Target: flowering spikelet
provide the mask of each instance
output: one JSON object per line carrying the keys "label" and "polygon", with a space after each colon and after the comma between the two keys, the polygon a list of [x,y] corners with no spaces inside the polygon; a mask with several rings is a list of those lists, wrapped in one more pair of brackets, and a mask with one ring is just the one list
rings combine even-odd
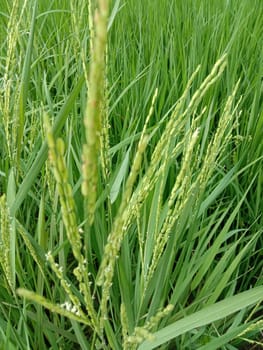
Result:
{"label": "flowering spikelet", "polygon": [[39,254],[34,246],[33,242],[32,237],[26,230],[22,224],[18,221],[16,221],[16,227],[26,246],[32,257],[36,263],[38,267],[41,272],[42,276],[45,276],[45,266],[42,259],[40,258]]}
{"label": "flowering spikelet", "polygon": [[100,306],[101,308],[101,314],[100,325],[102,329],[103,327],[104,321],[107,315],[107,302],[109,298],[109,293],[112,283],[116,258],[117,258],[126,229],[125,222],[126,224],[130,211],[126,209],[130,207],[128,204],[130,200],[132,193],[133,186],[137,177],[139,170],[143,154],[147,144],[147,137],[145,136],[139,143],[138,147],[125,188],[124,194],[122,200],[120,207],[119,212],[113,225],[113,229],[108,238],[108,240],[104,250],[103,260],[100,266],[97,282],[98,285],[102,285],[102,297]]}
{"label": "flowering spikelet", "polygon": [[18,289],[17,290],[17,294],[27,299],[35,302],[50,310],[50,311],[61,315],[84,324],[91,326],[91,324],[87,318],[84,318],[78,315],[74,307],[70,303],[66,302],[61,305],[55,304],[49,301],[49,300],[42,296],[36,293],[20,288]]}
{"label": "flowering spikelet", "polygon": [[0,265],[4,273],[9,289],[13,292],[15,291],[14,279],[12,275],[11,266],[10,243],[10,238],[11,230],[10,219],[7,206],[6,199],[5,195],[4,195],[0,197]]}
{"label": "flowering spikelet", "polygon": [[83,45],[81,38],[81,29],[84,23],[85,27],[86,25],[86,17],[84,20],[84,15],[86,12],[86,8],[87,6],[86,1],[81,0],[81,1],[76,2],[72,1],[69,2],[71,14],[70,19],[71,17],[72,33],[74,35],[74,39],[72,41],[74,53],[74,55],[77,59],[81,58],[82,65],[86,83],[88,82],[87,65],[87,60],[86,45]]}
{"label": "flowering spikelet", "polygon": [[151,333],[152,329],[157,326],[161,319],[165,317],[174,309],[174,305],[168,304],[164,309],[157,312],[156,315],[152,316],[146,324],[142,327],[135,327],[134,332],[131,336],[127,337],[125,345],[126,345],[126,349],[136,349],[138,344],[147,339],[148,340],[152,340],[155,338],[154,337]]}
{"label": "flowering spikelet", "polygon": [[236,105],[234,111],[231,110],[232,106],[239,84],[239,81],[235,87],[232,93],[228,98],[221,117],[215,134],[213,139],[207,148],[207,151],[203,163],[203,167],[199,175],[199,182],[202,188],[203,188],[211,174],[213,170],[213,164],[216,160],[220,152],[230,140],[233,127],[233,123],[235,112],[239,105],[240,100]]}
{"label": "flowering spikelet", "polygon": [[75,208],[75,203],[72,188],[68,180],[67,170],[64,158],[64,152],[65,146],[62,139],[54,140],[47,116],[45,116],[45,125],[47,132],[47,140],[49,148],[50,160],[53,167],[53,172],[57,183],[61,206],[62,216],[68,239],[71,245],[72,251],[75,258],[79,265],[73,271],[79,283],[79,288],[84,297],[85,305],[89,315],[97,332],[99,331],[97,323],[97,318],[95,310],[94,310],[86,261],[82,253],[82,243],[80,233],[78,229]]}
{"label": "flowering spikelet", "polygon": [[107,70],[108,64],[107,66],[108,56],[108,45],[106,48],[105,60],[106,60],[105,72],[104,93],[104,94],[102,106],[102,121],[100,139],[100,148],[101,166],[104,179],[106,184],[108,183],[108,178],[110,174],[110,163],[111,165],[109,154],[110,149],[109,132],[110,127],[109,118],[109,91],[107,75]]}
{"label": "flowering spikelet", "polygon": [[47,140],[49,148],[49,158],[53,168],[53,171],[58,188],[60,198],[62,213],[62,217],[65,227],[68,238],[70,243],[72,247],[73,253],[78,262],[81,260],[81,248],[82,246],[81,237],[78,231],[75,209],[75,204],[73,196],[72,188],[68,181],[68,175],[66,166],[64,158],[65,146],[63,140],[61,139],[54,140],[52,132],[49,123],[48,118],[45,114],[45,125],[47,136]]}
{"label": "flowering spikelet", "polygon": [[128,321],[126,309],[124,304],[122,302],[121,307],[120,313],[122,329],[123,343],[124,350],[127,349],[129,348],[127,348],[128,328]]}
{"label": "flowering spikelet", "polygon": [[61,285],[65,291],[70,300],[72,304],[72,308],[77,315],[82,317],[84,318],[86,317],[83,311],[82,311],[80,302],[78,298],[72,292],[70,283],[64,278],[63,273],[63,268],[61,267],[55,262],[51,252],[47,252],[46,257],[47,261],[49,262],[52,269],[55,273],[57,277],[60,281]]}
{"label": "flowering spikelet", "polygon": [[[184,203],[183,198],[185,198],[185,192],[187,191],[192,172],[191,168],[193,151],[197,141],[199,132],[199,128],[193,132],[190,141],[186,148],[184,157],[182,162],[180,171],[177,177],[174,185],[168,200],[168,212],[160,233],[156,237],[152,261],[147,278],[146,285],[147,287],[147,283],[151,278],[156,268],[159,260],[164,250],[164,248],[168,240],[169,236],[174,224],[180,215],[181,211],[181,204]],[[177,199],[176,205],[174,205],[176,197]]]}
{"label": "flowering spikelet", "polygon": [[91,63],[89,80],[88,85],[89,89],[86,110],[84,120],[86,139],[86,144],[83,146],[82,157],[83,164],[82,169],[83,176],[82,189],[82,195],[86,198],[87,206],[87,215],[90,226],[93,222],[97,195],[98,167],[98,159],[100,151],[100,138],[102,126],[102,113],[104,92],[105,82],[104,78],[105,74],[105,55],[107,39],[108,0],[100,0],[98,3],[98,9],[95,14],[94,23],[94,27],[95,35],[93,43],[93,48],[91,52]]}

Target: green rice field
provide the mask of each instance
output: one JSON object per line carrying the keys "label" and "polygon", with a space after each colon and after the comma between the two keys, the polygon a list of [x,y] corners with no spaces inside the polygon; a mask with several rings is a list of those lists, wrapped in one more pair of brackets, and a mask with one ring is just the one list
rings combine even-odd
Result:
{"label": "green rice field", "polygon": [[258,0],[21,0],[0,0],[0,350],[95,350],[99,349],[128,350],[172,349],[179,350],[256,350],[263,347],[263,0]]}

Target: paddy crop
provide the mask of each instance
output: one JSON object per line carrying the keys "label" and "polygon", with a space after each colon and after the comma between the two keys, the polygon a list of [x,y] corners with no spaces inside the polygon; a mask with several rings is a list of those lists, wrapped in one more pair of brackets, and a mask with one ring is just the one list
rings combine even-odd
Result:
{"label": "paddy crop", "polygon": [[0,343],[2,349],[203,349],[239,349],[262,343],[262,231],[263,140],[261,136],[263,124],[262,91],[263,4],[261,0],[179,1],[100,0],[87,2],[15,0],[11,3],[1,0],[0,111],[1,152],[0,163]]}

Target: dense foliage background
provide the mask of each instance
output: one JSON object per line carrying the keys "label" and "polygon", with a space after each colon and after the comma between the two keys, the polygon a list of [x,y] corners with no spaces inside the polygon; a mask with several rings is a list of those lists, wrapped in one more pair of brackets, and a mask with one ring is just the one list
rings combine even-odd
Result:
{"label": "dense foliage background", "polygon": [[[106,172],[99,157],[98,194],[93,222],[87,228],[85,205],[81,191],[82,146],[86,138],[83,123],[86,107],[90,61],[89,7],[86,1],[8,1],[0,0],[0,193],[1,197],[0,270],[0,349],[94,349],[96,341],[92,328],[51,311],[16,294],[18,286],[35,292],[55,303],[62,304],[68,298],[58,279],[46,261],[45,255],[49,250],[73,284],[73,292],[84,304],[73,271],[76,264],[63,222],[58,185],[54,178],[48,158],[42,116],[47,112],[54,131],[54,137],[61,136],[65,143],[65,163],[74,198],[78,229],[84,232],[87,258],[94,288],[94,307],[98,312],[103,288],[96,285],[97,273],[102,260],[107,239],[119,215],[126,184],[144,125],[149,138],[133,187],[133,193],[139,191],[145,175],[150,168],[155,147],[165,134],[167,126],[193,72],[200,64],[200,69],[187,92],[180,112],[186,111],[194,95],[217,61],[225,54],[226,67],[200,99],[195,109],[187,112],[167,141],[167,154],[160,153],[160,161],[152,176],[153,185],[143,197],[128,225],[116,265],[108,308],[108,320],[105,328],[106,348],[121,349],[129,343],[125,336],[134,336],[136,346],[149,335],[136,333],[135,327],[143,327],[168,304],[174,304],[173,312],[164,312],[149,330],[153,333],[185,317],[186,330],[170,342],[171,349],[237,349],[262,343],[262,305],[255,301],[243,308],[240,303],[235,312],[209,323],[187,329],[187,316],[239,293],[262,286],[263,172],[263,110],[262,106],[263,48],[263,2],[259,0],[188,0],[142,0],[112,1],[108,25],[106,111],[109,125]],[[176,180],[180,174],[189,179],[181,199],[184,181],[177,190],[178,220],[173,223],[159,261],[149,281],[146,276],[154,254],[155,239],[162,230],[170,206],[169,201]],[[189,201],[189,191],[206,163],[206,152],[218,129],[228,98],[235,89],[239,81],[229,114],[229,124],[219,142],[215,161],[211,163],[212,171],[203,188],[195,187],[194,202]],[[199,131],[198,141],[186,159],[195,120]],[[183,147],[173,156],[174,149],[181,141]],[[151,108],[153,113],[147,125],[146,120]],[[156,87],[158,91],[153,104]]]}

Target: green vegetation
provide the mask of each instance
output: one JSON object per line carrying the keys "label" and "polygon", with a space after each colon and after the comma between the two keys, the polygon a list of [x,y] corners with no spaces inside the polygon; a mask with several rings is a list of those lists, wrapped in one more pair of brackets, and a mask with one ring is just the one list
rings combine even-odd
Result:
{"label": "green vegetation", "polygon": [[263,2],[259,0],[177,0],[111,0],[86,1],[0,0],[0,153],[0,349],[84,349],[225,349],[230,350],[247,348],[262,344],[263,261],[262,257],[263,205],[263,110],[262,106],[263,46]]}

